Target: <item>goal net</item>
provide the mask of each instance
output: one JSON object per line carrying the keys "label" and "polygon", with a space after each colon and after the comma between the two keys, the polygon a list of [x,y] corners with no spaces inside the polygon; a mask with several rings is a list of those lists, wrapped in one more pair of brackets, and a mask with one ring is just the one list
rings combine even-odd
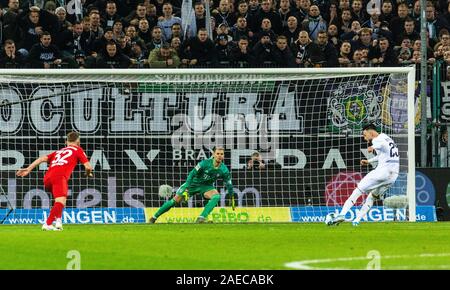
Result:
{"label": "goal net", "polygon": [[[360,159],[372,157],[367,152],[367,144],[360,135],[363,124],[372,123],[392,137],[399,147],[401,175],[385,195],[405,197],[406,203],[397,207],[393,215],[400,220],[415,220],[414,153],[414,126],[415,113],[413,68],[378,69],[339,69],[231,70],[226,69],[204,70],[17,70],[0,71],[0,131],[1,135],[0,166],[0,219],[7,213],[9,207],[15,208],[4,223],[42,223],[53,204],[52,196],[42,185],[47,164],[42,164],[25,178],[15,177],[16,170],[27,166],[37,158],[63,147],[67,132],[76,131],[81,134],[81,144],[94,168],[94,178],[83,178],[82,166],[76,168],[69,182],[69,195],[62,221],[68,223],[122,223],[145,222],[168,199],[157,194],[161,185],[169,185],[175,190],[184,183],[189,173],[201,160],[211,157],[214,146],[224,146],[225,162],[231,173],[234,190],[237,194],[236,209],[232,210],[223,183],[219,180],[215,185],[222,199],[209,217],[213,222],[320,222],[328,212],[338,211],[359,181],[372,167],[360,167]],[[193,222],[207,201],[199,194],[162,215],[158,222]],[[387,212],[381,199],[368,215],[368,220],[385,220]],[[355,207],[349,214],[354,215],[359,207]],[[363,195],[357,206],[365,199]]]}

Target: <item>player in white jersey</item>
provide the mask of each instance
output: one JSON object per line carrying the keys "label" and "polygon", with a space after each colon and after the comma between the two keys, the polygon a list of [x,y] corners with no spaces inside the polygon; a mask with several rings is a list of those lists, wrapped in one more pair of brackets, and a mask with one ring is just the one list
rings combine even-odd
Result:
{"label": "player in white jersey", "polygon": [[339,224],[345,220],[345,216],[350,209],[356,202],[359,197],[364,193],[369,193],[363,205],[356,218],[352,222],[354,226],[359,225],[360,220],[365,216],[372,206],[375,199],[381,199],[384,193],[397,179],[399,172],[399,155],[398,148],[394,141],[387,135],[383,133],[378,133],[376,128],[372,123],[363,127],[363,138],[369,143],[368,152],[378,154],[369,160],[365,159],[361,160],[361,165],[367,166],[376,161],[378,162],[377,167],[371,171],[359,182],[351,195],[345,203],[339,215],[336,216],[331,224]]}

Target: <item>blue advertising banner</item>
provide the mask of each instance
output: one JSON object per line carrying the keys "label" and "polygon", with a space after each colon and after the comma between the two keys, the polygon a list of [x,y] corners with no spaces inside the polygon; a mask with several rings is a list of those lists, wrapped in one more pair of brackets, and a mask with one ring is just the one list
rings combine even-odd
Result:
{"label": "blue advertising banner", "polygon": [[[62,220],[63,224],[106,224],[129,223],[144,223],[145,219],[144,208],[87,208],[83,209],[77,208],[66,208],[63,213]],[[44,223],[48,216],[50,209],[16,209],[5,219],[4,224],[40,224]],[[4,209],[0,209],[0,217],[6,216],[8,210]]]}
{"label": "blue advertising banner", "polygon": [[[324,222],[326,215],[331,212],[338,214],[342,207],[329,207],[323,206],[319,207],[305,206],[303,207],[295,207],[291,208],[291,216],[292,222]],[[407,220],[405,209],[398,209],[386,208],[382,206],[374,206],[362,220],[363,221],[379,222],[390,221],[403,221]],[[418,222],[432,222],[437,220],[435,208],[434,206],[416,206],[416,217]],[[361,207],[353,207],[346,216],[346,220],[350,221],[355,218]]]}

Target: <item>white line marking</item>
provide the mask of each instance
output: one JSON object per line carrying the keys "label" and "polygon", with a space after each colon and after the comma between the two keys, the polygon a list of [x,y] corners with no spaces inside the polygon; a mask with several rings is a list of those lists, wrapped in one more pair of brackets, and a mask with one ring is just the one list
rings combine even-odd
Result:
{"label": "white line marking", "polygon": [[[336,262],[340,262],[360,260],[369,260],[371,259],[364,256],[362,257],[351,257],[337,258],[321,259],[298,261],[291,262],[283,264],[285,267],[290,268],[302,270],[334,270],[347,269],[345,268],[340,268],[336,267],[332,268],[322,268],[310,266],[310,264],[316,264]],[[380,259],[396,259],[418,257],[422,258],[437,257],[450,257],[450,253],[442,253],[438,254],[432,253],[423,253],[425,254],[409,255],[401,255],[381,256]],[[450,268],[450,265],[436,265],[437,267],[442,268],[446,267]],[[401,266],[401,269],[407,269],[408,266]],[[426,266],[432,266],[431,264]],[[396,267],[395,265],[391,267]]]}

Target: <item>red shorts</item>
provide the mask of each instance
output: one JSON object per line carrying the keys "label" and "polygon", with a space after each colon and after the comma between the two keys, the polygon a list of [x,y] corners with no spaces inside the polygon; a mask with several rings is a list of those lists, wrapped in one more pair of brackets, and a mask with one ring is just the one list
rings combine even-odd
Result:
{"label": "red shorts", "polygon": [[65,197],[67,197],[68,191],[68,182],[65,177],[61,176],[52,176],[50,177],[45,177],[44,180],[44,186],[46,190],[51,192],[54,198]]}

